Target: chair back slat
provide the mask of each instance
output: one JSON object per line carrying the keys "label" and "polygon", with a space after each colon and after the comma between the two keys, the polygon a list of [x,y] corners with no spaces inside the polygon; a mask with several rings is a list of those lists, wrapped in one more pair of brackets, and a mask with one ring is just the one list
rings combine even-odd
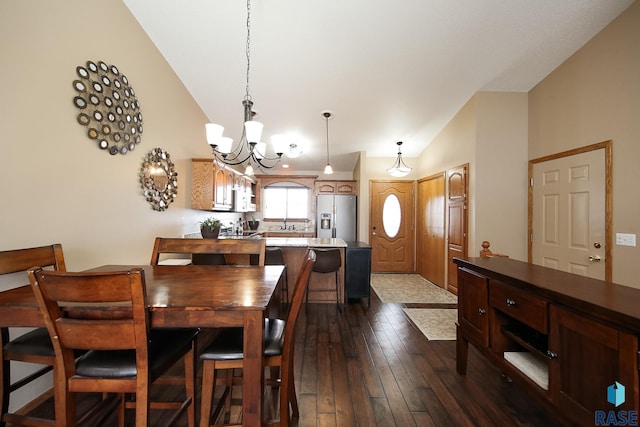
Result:
{"label": "chair back slat", "polygon": [[241,239],[201,239],[179,238],[165,238],[157,237],[155,241],[154,247],[151,259],[151,265],[157,265],[160,260],[160,255],[165,254],[179,254],[183,255],[204,254],[243,255],[259,255],[258,265],[264,266],[266,240],[261,238]]}
{"label": "chair back slat", "polygon": [[60,271],[66,271],[66,267],[61,244],[54,244],[52,245],[21,249],[2,251],[0,253],[0,275],[26,271],[30,268],[36,266],[43,267],[53,267],[53,269]]}
{"label": "chair back slat", "polygon": [[145,301],[144,270],[138,269],[122,272],[94,273],[65,273],[46,271],[39,268],[29,271],[28,275],[41,310],[46,309],[45,323],[51,335],[59,337],[53,343],[57,354],[77,349],[84,350],[113,350],[136,349],[139,342],[146,343],[149,327],[148,313]]}
{"label": "chair back slat", "polygon": [[[73,349],[90,350],[120,350],[135,349],[136,345],[132,319],[124,320],[93,321],[89,320],[79,322],[75,319],[68,319],[62,318],[57,321],[57,327],[59,339],[63,346]],[[113,337],[118,337],[114,341]]]}

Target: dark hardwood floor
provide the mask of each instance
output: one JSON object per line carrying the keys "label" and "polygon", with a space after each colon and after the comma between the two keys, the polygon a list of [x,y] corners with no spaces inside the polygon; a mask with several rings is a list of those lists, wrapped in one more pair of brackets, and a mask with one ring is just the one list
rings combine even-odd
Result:
{"label": "dark hardwood floor", "polygon": [[[310,304],[307,310],[302,310],[297,327],[295,369],[296,386],[300,412],[298,427],[343,426],[417,427],[428,426],[555,426],[560,424],[552,415],[548,414],[538,402],[516,385],[503,380],[499,371],[491,365],[470,346],[468,372],[466,376],[457,375],[455,368],[455,341],[428,341],[402,312],[404,305],[382,303],[372,291],[371,305],[351,303],[341,313],[334,304]],[[111,417],[100,425],[116,426],[115,419]],[[50,401],[38,410],[51,413]],[[178,425],[186,426],[186,420],[182,420]]]}

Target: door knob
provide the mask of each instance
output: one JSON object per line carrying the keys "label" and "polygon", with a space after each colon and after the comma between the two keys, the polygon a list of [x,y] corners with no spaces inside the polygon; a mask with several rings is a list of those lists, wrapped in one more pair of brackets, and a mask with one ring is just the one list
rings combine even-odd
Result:
{"label": "door knob", "polygon": [[600,256],[596,256],[598,255],[594,256],[589,256],[589,261],[592,262],[600,262],[601,260]]}

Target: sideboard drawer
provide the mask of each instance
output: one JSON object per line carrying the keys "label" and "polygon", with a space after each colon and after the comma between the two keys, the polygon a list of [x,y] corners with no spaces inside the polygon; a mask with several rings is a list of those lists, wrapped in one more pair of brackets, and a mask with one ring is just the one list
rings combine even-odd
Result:
{"label": "sideboard drawer", "polygon": [[520,321],[538,331],[546,334],[548,331],[548,317],[547,302],[521,290],[494,280],[490,280],[490,303],[492,307]]}

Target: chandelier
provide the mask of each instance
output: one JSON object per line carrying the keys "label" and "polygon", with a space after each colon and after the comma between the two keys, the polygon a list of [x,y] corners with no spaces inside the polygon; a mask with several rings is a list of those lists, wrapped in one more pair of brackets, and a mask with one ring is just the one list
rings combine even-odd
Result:
{"label": "chandelier", "polygon": [[400,141],[396,143],[398,147],[398,151],[397,158],[394,164],[391,168],[387,169],[387,171],[391,176],[398,177],[403,177],[407,175],[411,172],[412,168],[407,166],[402,159],[401,148],[402,142]]}
{"label": "chandelier", "polygon": [[244,123],[242,136],[238,144],[234,146],[232,138],[223,136],[224,127],[218,124],[212,123],[205,124],[207,142],[212,148],[214,160],[220,164],[233,166],[240,165],[245,165],[245,175],[253,175],[256,167],[261,170],[275,167],[282,157],[287,147],[286,139],[281,135],[275,135],[271,138],[273,147],[276,157],[267,157],[266,152],[267,144],[261,141],[263,124],[254,120],[253,102],[249,91],[250,65],[250,25],[251,9],[250,0],[247,0],[247,18],[246,25],[247,29],[246,50],[247,65],[246,70],[246,87],[245,96],[242,102],[244,110]]}

